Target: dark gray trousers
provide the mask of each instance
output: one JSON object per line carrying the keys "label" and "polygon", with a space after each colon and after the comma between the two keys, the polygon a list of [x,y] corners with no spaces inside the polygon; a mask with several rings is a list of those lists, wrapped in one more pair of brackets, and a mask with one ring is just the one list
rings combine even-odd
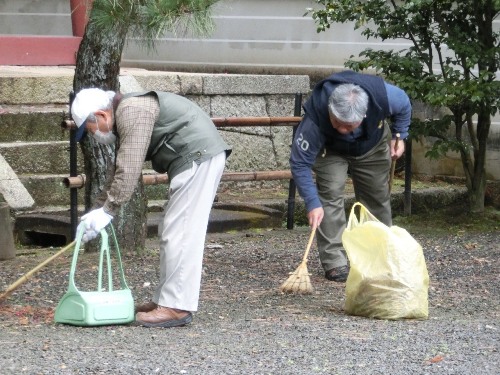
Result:
{"label": "dark gray trousers", "polygon": [[364,155],[357,157],[345,156],[327,152],[325,155],[319,155],[313,168],[316,175],[316,181],[319,195],[324,211],[324,217],[317,231],[317,239],[320,261],[325,271],[348,264],[342,245],[341,238],[346,225],[346,218],[344,204],[345,185],[349,168],[354,188],[356,201],[361,202],[379,220],[388,226],[392,225],[392,215],[390,203],[390,196],[388,183],[391,161],[387,136],[389,131],[386,125],[384,134],[380,141],[374,148]]}

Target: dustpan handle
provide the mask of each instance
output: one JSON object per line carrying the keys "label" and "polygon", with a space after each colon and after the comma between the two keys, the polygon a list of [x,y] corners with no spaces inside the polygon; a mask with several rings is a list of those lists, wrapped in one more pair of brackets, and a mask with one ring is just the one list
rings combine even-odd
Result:
{"label": "dustpan handle", "polygon": [[99,260],[98,279],[98,292],[102,291],[102,280],[103,262],[104,254],[106,254],[106,260],[108,280],[108,289],[110,292],[113,290],[112,279],[112,273],[110,255],[109,248],[108,235],[105,229],[102,229],[100,233],[101,237],[101,248]]}
{"label": "dustpan handle", "polygon": [[[108,236],[104,229],[100,232],[101,236],[101,248],[99,261],[98,280],[98,291],[101,291],[102,287],[102,274],[104,252],[106,254],[107,265],[108,271],[108,283],[110,291],[112,290],[112,279],[110,257],[109,253]],[[75,282],[75,275],[79,252],[80,252],[81,243],[85,230],[83,226],[77,234],[69,276],[68,292],[78,292]]]}
{"label": "dustpan handle", "polygon": [[113,236],[114,246],[116,250],[116,251],[118,266],[119,266],[120,278],[121,287],[124,289],[128,289],[128,286],[126,282],[123,266],[120,251],[119,246],[115,232],[114,228],[112,224],[109,225],[109,226],[111,230],[112,238]]}
{"label": "dustpan handle", "polygon": [[[108,235],[105,229],[100,232],[101,236],[101,248],[99,264],[98,289],[100,292],[102,288],[102,273],[104,253],[106,253],[107,268],[108,272],[108,282],[109,290],[112,291],[112,271],[111,266]],[[78,233],[77,233],[69,277],[69,282],[68,291],[77,292],[78,290],[75,283],[75,275],[79,252],[80,250],[82,238],[85,231],[83,227]],[[124,289],[129,289],[125,279],[124,271],[117,239],[114,228],[111,224],[109,225],[117,255],[117,260],[119,268],[119,274],[121,287]]]}
{"label": "dustpan handle", "polygon": [[69,279],[68,291],[73,292],[79,291],[78,290],[75,285],[74,278],[79,251],[80,251],[81,243],[82,238],[85,231],[85,228],[82,227],[78,232],[77,230],[76,239],[76,240],[73,253],[72,261],[70,270]]}

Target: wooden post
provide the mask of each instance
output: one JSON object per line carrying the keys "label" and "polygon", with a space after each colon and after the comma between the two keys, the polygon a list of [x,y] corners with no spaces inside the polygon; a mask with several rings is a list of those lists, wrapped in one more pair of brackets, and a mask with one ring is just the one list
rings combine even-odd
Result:
{"label": "wooden post", "polygon": [[11,219],[10,214],[10,209],[7,203],[3,202],[0,202],[0,260],[4,260],[11,259],[15,257],[15,250],[13,236],[13,231]]}

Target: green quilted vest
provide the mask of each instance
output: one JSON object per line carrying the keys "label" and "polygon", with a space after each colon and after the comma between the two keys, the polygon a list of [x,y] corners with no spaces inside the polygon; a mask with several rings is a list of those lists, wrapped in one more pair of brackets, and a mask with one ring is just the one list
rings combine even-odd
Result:
{"label": "green quilted vest", "polygon": [[232,148],[225,143],[209,116],[200,108],[196,104],[185,98],[176,94],[158,91],[129,94],[124,97],[156,94],[159,101],[160,111],[158,119],[154,126],[149,147],[146,156],[147,161],[151,160],[153,169],[161,174],[167,172],[170,180],[180,173],[190,168],[193,161],[199,164],[224,151],[229,156]]}

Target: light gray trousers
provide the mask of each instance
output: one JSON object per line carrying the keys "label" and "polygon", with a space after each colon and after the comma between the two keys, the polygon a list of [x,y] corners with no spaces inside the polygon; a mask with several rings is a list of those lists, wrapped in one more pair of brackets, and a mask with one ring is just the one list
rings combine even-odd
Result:
{"label": "light gray trousers", "polygon": [[348,264],[342,245],[341,238],[346,225],[346,217],[344,205],[344,193],[348,167],[350,172],[353,183],[356,201],[361,202],[379,220],[387,225],[392,225],[392,218],[388,180],[391,162],[389,147],[387,139],[388,127],[381,140],[374,148],[364,155],[357,157],[344,156],[331,153],[324,156],[319,155],[313,168],[316,175],[316,181],[319,195],[324,211],[324,217],[317,231],[317,239],[320,261],[325,271]]}
{"label": "light gray trousers", "polygon": [[191,168],[174,177],[170,183],[170,198],[166,207],[163,222],[159,227],[160,245],[160,281],[152,300],[159,305],[189,311],[197,311],[198,306],[202,269],[202,264],[205,240],[209,217],[215,195],[224,169],[226,156],[224,151],[199,165],[194,162]]}

